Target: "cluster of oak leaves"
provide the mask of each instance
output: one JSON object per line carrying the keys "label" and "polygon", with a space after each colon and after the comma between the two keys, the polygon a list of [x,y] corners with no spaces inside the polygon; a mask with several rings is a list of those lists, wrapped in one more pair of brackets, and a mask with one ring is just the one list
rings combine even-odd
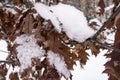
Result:
{"label": "cluster of oak leaves", "polygon": [[[30,35],[34,35],[37,41],[37,43],[38,45],[43,47],[43,48],[46,52],[50,50],[57,54],[58,54],[65,58],[64,59],[67,67],[69,70],[73,70],[73,65],[75,65],[77,60],[78,61],[79,61],[82,68],[84,64],[85,65],[88,59],[88,52],[87,54],[86,50],[91,49],[93,55],[97,56],[97,55],[100,51],[100,49],[105,49],[105,47],[95,42],[90,42],[89,39],[81,43],[69,39],[69,37],[63,32],[59,33],[55,30],[53,25],[52,25],[51,21],[47,20],[49,21],[44,20],[40,15],[38,15],[35,17],[32,16],[35,14],[36,14],[36,12],[32,7],[27,9],[23,9],[25,8],[23,6],[27,5],[21,0],[13,0],[14,6],[10,5],[9,6],[2,4],[4,5],[0,6],[0,38],[5,40],[8,44],[9,55],[7,58],[8,61],[12,61],[11,62],[10,64],[14,67],[13,68],[16,66],[21,66],[21,65],[18,58],[17,57],[16,47],[20,45],[18,44],[13,44],[13,43],[17,36],[19,36],[25,34]],[[55,67],[50,65],[46,56],[48,55],[46,53],[45,55],[44,54],[45,58],[42,62],[39,58],[33,58],[32,61],[31,67],[28,68],[21,72],[15,72],[10,74],[9,77],[12,80],[19,80],[19,76],[20,76],[22,80],[30,80],[32,79],[30,76],[34,77],[35,80],[60,80],[62,76],[65,76],[63,74],[59,74],[55,68]],[[118,51],[114,51],[113,49],[112,53],[110,50],[110,53],[105,55],[108,58],[110,58],[110,62],[109,60],[105,65],[106,69],[104,72],[109,74],[109,80],[120,80],[120,52]],[[111,20],[105,29],[114,29],[115,35],[115,39],[113,47],[118,48],[120,47],[120,13],[115,19]],[[5,77],[8,71],[8,69],[6,66],[7,64],[6,63],[0,65],[0,76],[2,77],[1,80],[6,80]],[[101,8],[100,12],[97,14],[102,15],[104,14],[104,4],[103,0],[100,0],[99,5]],[[113,12],[114,14],[119,2],[119,0],[114,0],[112,1],[116,4],[115,5]],[[10,8],[16,11],[18,13],[14,14],[10,11],[7,11],[7,8]],[[99,40],[104,38],[104,35],[99,35]],[[41,69],[43,68],[45,69],[42,75],[41,74]],[[46,26],[42,23],[47,22]],[[94,23],[91,24],[91,27],[95,25]],[[35,67],[35,69],[33,72],[32,67]],[[57,0],[55,1],[59,2],[59,0]],[[70,77],[72,80],[72,75]],[[64,4],[66,0],[65,1],[63,0]],[[32,30],[36,30],[35,32]],[[73,50],[72,52],[71,54],[71,50]],[[30,4],[32,5],[33,4],[29,3]]]}

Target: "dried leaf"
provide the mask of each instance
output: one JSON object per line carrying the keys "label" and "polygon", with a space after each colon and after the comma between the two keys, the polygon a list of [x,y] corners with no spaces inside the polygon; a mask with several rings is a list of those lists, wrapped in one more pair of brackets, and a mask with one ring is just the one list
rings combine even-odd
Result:
{"label": "dried leaf", "polygon": [[8,13],[5,12],[0,13],[2,14],[1,18],[2,26],[1,26],[3,31],[8,35],[9,35],[13,32],[14,28],[15,19],[13,18],[15,17],[14,14],[10,13],[12,12],[6,12]]}
{"label": "dried leaf", "polygon": [[104,0],[100,0],[98,4],[98,5],[100,8],[100,12],[97,14],[102,15],[104,13],[105,9],[105,5]]}
{"label": "dried leaf", "polygon": [[41,0],[36,0],[37,2],[41,2]]}
{"label": "dried leaf", "polygon": [[97,30],[99,25],[95,22],[90,23],[89,25],[93,30]]}
{"label": "dried leaf", "polygon": [[113,9],[113,12],[115,12],[116,8],[118,5],[120,1],[118,0],[113,0],[113,2],[115,5]]}
{"label": "dried leaf", "polygon": [[83,65],[85,65],[88,59],[88,55],[89,56],[85,51],[86,50],[80,50],[79,53],[79,55],[81,67],[83,67]]}
{"label": "dried leaf", "polygon": [[43,74],[40,78],[40,80],[60,80],[60,77],[56,69],[51,67],[47,67],[49,68],[46,68],[44,72],[43,73]]}
{"label": "dried leaf", "polygon": [[116,27],[120,27],[120,13],[115,17],[114,24]]}
{"label": "dried leaf", "polygon": [[2,38],[3,34],[1,32],[0,35],[0,40]]}
{"label": "dried leaf", "polygon": [[22,32],[26,34],[31,34],[32,32],[32,30],[34,26],[34,21],[33,23],[34,17],[33,19],[32,15],[28,14],[24,20],[23,25],[22,24],[23,28]]}
{"label": "dried leaf", "polygon": [[110,76],[108,80],[119,80],[117,79],[111,75]]}
{"label": "dried leaf", "polygon": [[89,44],[92,54],[96,56],[98,56],[96,55],[100,53],[100,52],[99,48],[100,50],[99,45],[98,47],[95,43],[91,43]]}
{"label": "dried leaf", "polygon": [[19,80],[18,73],[16,71],[15,73],[11,73],[9,77],[10,79],[11,80]]}
{"label": "dried leaf", "polygon": [[110,68],[114,67],[114,66],[112,61],[109,61],[104,64],[104,65],[106,68]]}
{"label": "dried leaf", "polygon": [[13,0],[13,2],[15,5],[19,5],[23,4],[23,0]]}
{"label": "dried leaf", "polygon": [[[120,65],[119,65],[119,62],[120,62],[120,53],[116,51],[111,52],[109,55],[106,56],[112,59],[105,64],[106,67],[106,70],[105,70],[106,73],[110,74],[110,77],[109,80],[115,79],[116,80],[116,79],[119,80],[120,79]],[[120,22],[120,14],[116,16],[115,21],[114,21],[114,25],[116,25],[117,29],[116,33],[115,33],[115,41],[114,41],[114,46],[115,48],[120,48],[120,23],[119,22]],[[115,79],[115,78],[117,78]]]}
{"label": "dried leaf", "polygon": [[0,74],[3,78],[4,77],[7,75],[7,71],[8,71],[5,64],[1,65],[0,66]]}
{"label": "dried leaf", "polygon": [[[71,58],[72,56],[70,52],[70,48],[63,44],[59,39],[59,35],[60,34],[56,33],[56,31],[52,30],[54,31],[49,32],[48,35],[48,39],[49,39],[47,44],[48,44],[50,50],[52,50],[54,52],[59,54],[63,56],[67,65],[69,69],[73,69],[73,65],[75,64],[75,60],[74,62],[73,58]],[[57,47],[56,48],[56,46],[57,46]]]}
{"label": "dried leaf", "polygon": [[119,38],[120,36],[119,32],[120,34],[120,14],[117,16],[116,16],[114,24],[116,25],[117,29],[115,36],[115,41],[114,46],[118,48],[120,47],[120,38]]}
{"label": "dried leaf", "polygon": [[106,26],[109,30],[110,29],[112,28],[115,29],[114,22],[114,20],[113,20],[107,24]]}
{"label": "dried leaf", "polygon": [[82,68],[84,64],[85,65],[88,59],[88,55],[89,56],[86,52],[84,48],[83,44],[77,44],[74,49],[74,54],[76,54],[77,58],[76,59],[80,61],[80,64]]}

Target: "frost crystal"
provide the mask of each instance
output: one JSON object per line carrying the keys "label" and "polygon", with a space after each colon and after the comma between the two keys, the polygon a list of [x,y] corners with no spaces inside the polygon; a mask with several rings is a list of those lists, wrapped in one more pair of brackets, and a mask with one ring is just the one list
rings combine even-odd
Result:
{"label": "frost crystal", "polygon": [[48,51],[47,55],[48,53],[48,56],[47,57],[50,63],[50,65],[54,65],[56,70],[61,74],[63,74],[67,79],[70,78],[70,72],[67,68],[65,64],[64,58],[63,58],[51,51]]}
{"label": "frost crystal", "polygon": [[33,35],[22,35],[18,37],[17,37],[15,41],[14,42],[18,44],[20,44],[16,49],[18,53],[17,56],[20,62],[21,66],[20,68],[22,71],[27,68],[31,66],[31,59],[36,57],[39,58],[40,58],[44,55],[45,51],[41,49],[42,48],[38,46],[36,42],[36,40]]}

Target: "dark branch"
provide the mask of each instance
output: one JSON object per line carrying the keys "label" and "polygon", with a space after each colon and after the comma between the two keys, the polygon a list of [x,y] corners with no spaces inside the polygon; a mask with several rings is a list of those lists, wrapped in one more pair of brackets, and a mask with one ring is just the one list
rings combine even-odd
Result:
{"label": "dark branch", "polygon": [[120,5],[116,10],[110,17],[106,22],[104,22],[103,26],[100,28],[92,38],[88,39],[89,40],[93,42],[97,43],[102,46],[108,49],[115,50],[113,51],[120,52],[120,49],[118,48],[116,48],[111,45],[109,45],[105,43],[103,43],[98,40],[97,41],[97,37],[103,30],[104,32],[104,30],[107,24],[108,25],[111,21],[112,20],[120,13]]}
{"label": "dark branch", "polygon": [[104,22],[103,26],[100,28],[92,38],[95,40],[100,33],[105,29],[106,25],[108,25],[111,21],[112,20],[116,17],[114,16],[117,16],[120,12],[120,5],[116,10],[110,17],[106,22]]}
{"label": "dark branch", "polygon": [[0,63],[11,64],[15,63],[12,61],[8,61],[0,60]]}
{"label": "dark branch", "polygon": [[10,53],[9,52],[1,50],[0,51],[1,52],[6,53]]}
{"label": "dark branch", "polygon": [[103,43],[97,40],[93,39],[91,39],[91,41],[97,43],[102,46],[113,51],[113,50],[117,52],[120,52],[120,49],[118,48],[116,48],[111,45],[109,45],[105,43]]}

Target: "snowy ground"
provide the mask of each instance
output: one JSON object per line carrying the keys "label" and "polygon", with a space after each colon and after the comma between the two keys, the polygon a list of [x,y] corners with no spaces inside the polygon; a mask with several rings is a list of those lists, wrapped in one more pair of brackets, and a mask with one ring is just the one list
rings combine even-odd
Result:
{"label": "snowy ground", "polygon": [[[103,69],[104,71],[104,66],[103,66],[106,61],[107,61],[103,55],[107,52],[104,50],[105,51],[101,51],[101,53],[96,57],[92,55],[91,54],[90,52],[90,56],[88,61],[86,65],[85,67],[84,65],[84,69],[81,69],[79,65],[78,66],[74,66],[74,69],[76,70],[72,71],[73,76],[73,80],[108,80],[108,76],[106,74],[102,74]],[[6,45],[7,47],[7,45],[5,41],[1,40],[0,43],[0,50],[2,50],[7,51]],[[2,52],[0,51],[0,60],[5,60],[6,56],[7,58],[7,53]],[[64,80],[63,77],[62,80]]]}

